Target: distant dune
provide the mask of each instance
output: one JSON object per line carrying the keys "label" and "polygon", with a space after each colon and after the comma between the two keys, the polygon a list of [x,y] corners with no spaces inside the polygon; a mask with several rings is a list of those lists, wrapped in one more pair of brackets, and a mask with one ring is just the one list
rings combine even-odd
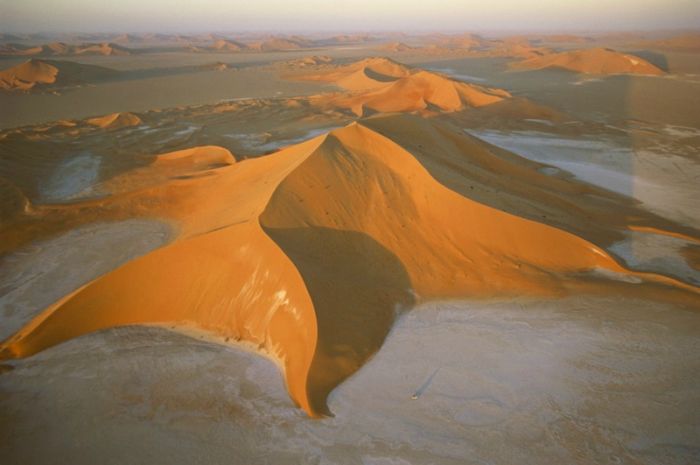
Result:
{"label": "distant dune", "polygon": [[333,83],[352,92],[344,95],[323,95],[312,101],[318,105],[348,109],[359,116],[369,112],[402,112],[435,109],[446,111],[454,111],[468,107],[478,107],[488,105],[510,97],[508,91],[461,82],[440,74],[418,69],[412,69],[387,58],[370,58],[353,63],[324,70],[318,73],[301,76],[297,78]]}
{"label": "distant dune", "polygon": [[640,57],[605,48],[591,48],[593,49],[576,50],[544,55],[511,64],[511,69],[518,70],[533,70],[549,68],[559,68],[579,73],[603,75],[614,74],[628,74],[663,75],[664,71]]}
{"label": "distant dune", "polygon": [[62,42],[54,42],[43,45],[35,46],[25,46],[14,44],[7,44],[0,47],[0,55],[19,56],[65,56],[88,55],[121,56],[130,55],[132,51],[115,43],[90,43],[73,45]]}
{"label": "distant dune", "polygon": [[0,88],[8,90],[28,90],[37,85],[55,83],[59,72],[58,68],[48,63],[36,60],[30,60],[16,66],[2,71],[0,71]]}
{"label": "distant dune", "polygon": [[87,120],[88,124],[102,128],[117,128],[140,125],[142,122],[140,118],[132,113],[124,112],[120,113],[115,113],[99,117],[92,118]]}
{"label": "distant dune", "polygon": [[[332,389],[356,371],[382,346],[397,313],[425,300],[456,297],[489,298],[500,296],[561,296],[585,291],[643,294],[656,299],[671,297],[697,303],[698,292],[670,278],[625,270],[602,248],[569,232],[512,214],[472,198],[475,180],[484,179],[500,189],[481,191],[484,196],[512,195],[537,205],[581,210],[593,216],[577,216],[578,221],[604,228],[611,220],[626,221],[618,215],[584,209],[588,198],[607,198],[611,194],[541,173],[539,164],[500,151],[439,121],[407,115],[389,115],[352,124],[266,156],[237,162],[229,150],[213,146],[202,146],[154,156],[152,163],[98,182],[101,198],[54,208],[35,208],[6,188],[17,222],[25,227],[23,239],[84,223],[132,218],[160,218],[169,220],[179,232],[167,245],[128,263],[63,296],[0,346],[0,359],[25,357],[81,334],[120,325],[141,324],[193,326],[225,340],[243,340],[280,363],[291,398],[312,417],[330,413],[325,400]],[[632,275],[638,284],[602,278],[599,271]]]}
{"label": "distant dune", "polygon": [[120,73],[108,68],[65,61],[41,60],[33,58],[23,63],[8,69],[0,71],[0,89],[11,90],[30,90],[40,87],[64,85],[74,85],[87,83],[115,77]]}
{"label": "distant dune", "polygon": [[636,45],[648,48],[665,50],[689,52],[700,52],[700,33],[690,33],[671,37],[665,39],[640,41],[634,44]]}
{"label": "distant dune", "polygon": [[221,51],[236,52],[241,51],[248,48],[245,44],[231,40],[219,39],[214,43],[212,47],[214,50]]}
{"label": "distant dune", "polygon": [[408,45],[402,42],[393,42],[382,45],[377,49],[391,52],[403,52],[410,51],[418,49]]}
{"label": "distant dune", "polygon": [[532,40],[540,42],[555,43],[576,43],[578,44],[590,42],[594,40],[589,37],[571,34],[553,34],[551,35],[536,35],[531,37],[531,41]]}
{"label": "distant dune", "polygon": [[482,47],[488,44],[489,41],[476,34],[463,34],[454,36],[440,37],[437,41],[437,45],[444,48],[455,49],[463,49],[467,50]]}

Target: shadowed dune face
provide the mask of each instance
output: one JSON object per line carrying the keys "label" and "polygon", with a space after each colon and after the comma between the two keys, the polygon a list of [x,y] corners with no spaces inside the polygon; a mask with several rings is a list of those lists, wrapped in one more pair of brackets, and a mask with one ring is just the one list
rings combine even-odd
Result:
{"label": "shadowed dune face", "polygon": [[340,383],[355,372],[380,348],[392,325],[398,311],[409,308],[414,304],[411,281],[403,265],[399,259],[375,240],[362,232],[348,231],[329,228],[310,226],[296,229],[265,228],[266,232],[281,248],[301,274],[313,302],[318,330],[316,349],[307,382],[309,402],[314,412],[322,414],[330,414],[326,404],[327,395]]}
{"label": "shadowed dune face", "polygon": [[[23,357],[84,333],[118,325],[153,324],[197,327],[219,336],[248,341],[280,362],[291,398],[311,416],[327,414],[326,397],[333,388],[357,370],[381,346],[397,311],[419,300],[444,297],[559,296],[574,292],[629,292],[635,284],[610,281],[617,273],[644,285],[645,293],[658,299],[673,298],[697,306],[697,292],[669,278],[625,270],[610,255],[591,242],[569,232],[507,212],[470,197],[464,179],[452,179],[452,191],[436,180],[426,168],[428,157],[417,157],[393,140],[362,124],[355,123],[264,157],[236,162],[232,154],[221,147],[206,146],[154,156],[149,164],[98,183],[102,197],[63,205],[30,206],[31,214],[16,212],[14,234],[24,234],[26,239],[87,222],[139,217],[168,219],[179,233],[168,245],[128,263],[78,289],[66,289],[65,296],[0,345],[1,358]],[[434,143],[432,163],[481,171],[486,178],[503,171],[514,180],[499,187],[517,197],[524,184],[543,178],[539,164],[491,151],[470,136],[453,134],[441,145]],[[401,140],[399,128],[410,129],[415,141],[429,140],[433,133],[449,134],[450,128],[432,120],[416,124],[415,116],[397,115],[381,120]],[[604,191],[559,185],[552,181],[547,192],[539,192],[533,201],[546,205],[562,202],[558,190],[571,195],[583,191],[612,200]],[[625,226],[621,221],[607,225],[610,230]]]}

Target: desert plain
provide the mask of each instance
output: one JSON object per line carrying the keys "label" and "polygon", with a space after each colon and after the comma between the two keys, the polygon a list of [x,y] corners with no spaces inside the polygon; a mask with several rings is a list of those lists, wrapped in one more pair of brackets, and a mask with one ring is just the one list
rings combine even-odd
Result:
{"label": "desert plain", "polygon": [[346,35],[178,34],[2,35],[0,56],[0,455],[7,464],[89,463],[324,464],[694,464],[700,456],[700,33],[594,34],[360,34]]}

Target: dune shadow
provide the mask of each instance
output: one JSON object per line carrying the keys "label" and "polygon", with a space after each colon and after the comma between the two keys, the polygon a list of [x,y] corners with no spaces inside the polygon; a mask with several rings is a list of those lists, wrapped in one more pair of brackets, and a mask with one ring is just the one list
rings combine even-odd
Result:
{"label": "dune shadow", "polygon": [[320,414],[331,415],[326,403],[327,396],[334,388],[355,372],[380,348],[389,332],[398,311],[408,308],[415,303],[408,274],[403,265],[395,255],[369,236],[360,232],[336,230],[322,227],[307,227],[288,229],[265,228],[267,234],[278,244],[299,270],[311,297],[316,313],[318,329],[318,338],[316,350],[307,382],[307,390],[312,408]]}
{"label": "dune shadow", "polygon": [[653,51],[647,50],[636,50],[629,53],[640,57],[661,69],[666,72],[669,72],[669,67],[667,58],[665,54]]}

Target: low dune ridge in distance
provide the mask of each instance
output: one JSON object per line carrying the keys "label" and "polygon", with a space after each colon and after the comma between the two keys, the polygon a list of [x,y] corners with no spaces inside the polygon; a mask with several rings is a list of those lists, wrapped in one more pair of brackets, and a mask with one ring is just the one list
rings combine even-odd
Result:
{"label": "low dune ridge in distance", "polygon": [[580,44],[590,42],[594,39],[586,36],[577,35],[573,34],[552,34],[550,35],[540,35],[532,36],[531,40],[538,42],[555,43],[573,43]]}
{"label": "low dune ridge in distance", "polygon": [[635,43],[636,46],[654,49],[674,51],[685,52],[700,52],[700,33],[689,33],[687,34],[677,35],[663,39],[653,40],[648,40],[640,41]]}
{"label": "low dune ridge in distance", "polygon": [[334,59],[332,57],[325,55],[314,55],[312,56],[307,56],[297,59],[284,62],[284,66],[285,65],[295,68],[302,68],[306,67],[323,65],[331,63]]}
{"label": "low dune ridge in distance", "polygon": [[269,39],[248,44],[248,48],[255,50],[264,52],[283,51],[297,50],[307,48],[310,44],[305,40],[289,38],[274,37]]}
{"label": "low dune ridge in distance", "polygon": [[509,64],[510,68],[514,70],[536,70],[548,68],[556,68],[586,74],[607,75],[620,74],[662,75],[666,73],[661,69],[640,57],[606,48],[593,48],[589,49],[567,51],[545,55]]}
{"label": "low dune ridge in distance", "polygon": [[466,50],[483,47],[490,42],[481,36],[476,34],[462,34],[462,35],[442,37],[435,44],[444,48]]}
{"label": "low dune ridge in distance", "polygon": [[312,104],[349,110],[359,116],[365,115],[369,112],[407,112],[423,110],[455,111],[468,107],[479,107],[489,105],[511,97],[507,91],[458,81],[445,75],[416,68],[410,68],[387,58],[368,58],[360,61],[323,70],[317,73],[295,76],[296,79],[313,80],[332,83],[351,92],[344,94],[321,95],[311,99]]}
{"label": "low dune ridge in distance", "polygon": [[392,42],[383,45],[378,48],[379,50],[391,52],[402,52],[413,51],[418,48],[409,45],[402,42]]}
{"label": "low dune ridge in distance", "polygon": [[[169,221],[177,233],[167,244],[65,294],[0,345],[0,359],[26,357],[81,334],[120,325],[153,324],[204,330],[223,340],[245,341],[279,363],[291,398],[312,417],[330,413],[325,401],[332,389],[356,371],[380,348],[398,313],[424,300],[455,297],[560,296],[584,292],[644,295],[653,299],[671,299],[696,308],[700,302],[697,290],[667,276],[626,270],[596,243],[570,232],[504,211],[469,196],[470,177],[496,176],[502,189],[488,195],[500,197],[509,192],[522,201],[565,208],[570,197],[578,199],[576,220],[582,228],[600,228],[596,241],[628,227],[626,215],[592,215],[585,210],[587,199],[611,198],[610,194],[591,186],[564,181],[540,172],[542,166],[512,154],[506,157],[478,139],[437,120],[401,114],[366,119],[267,155],[238,162],[228,150],[214,146],[203,146],[154,156],[150,164],[99,181],[94,188],[101,196],[56,207],[38,204],[13,209],[12,223],[0,227],[0,252],[20,238],[24,241],[91,222],[153,217]],[[440,142],[432,145],[429,160],[406,149],[415,141],[431,141],[438,135]],[[6,196],[17,204],[17,194]]]}
{"label": "low dune ridge in distance", "polygon": [[236,52],[242,51],[248,48],[245,44],[238,42],[226,39],[220,39],[213,43],[211,48],[217,51]]}
{"label": "low dune ridge in distance", "polygon": [[115,43],[97,43],[69,44],[62,42],[54,42],[43,45],[33,46],[24,46],[15,44],[11,44],[0,47],[0,55],[15,56],[66,56],[89,55],[118,56],[126,56],[132,54],[132,50]]}
{"label": "low dune ridge in distance", "polygon": [[119,128],[133,126],[137,126],[142,124],[142,120],[135,114],[127,112],[120,112],[98,117],[87,119],[87,123],[91,125],[106,129],[109,128]]}
{"label": "low dune ridge in distance", "polygon": [[9,90],[22,90],[27,91],[47,87],[78,85],[113,78],[119,75],[118,71],[105,67],[60,60],[44,60],[32,58],[22,64],[0,71],[0,89]]}

